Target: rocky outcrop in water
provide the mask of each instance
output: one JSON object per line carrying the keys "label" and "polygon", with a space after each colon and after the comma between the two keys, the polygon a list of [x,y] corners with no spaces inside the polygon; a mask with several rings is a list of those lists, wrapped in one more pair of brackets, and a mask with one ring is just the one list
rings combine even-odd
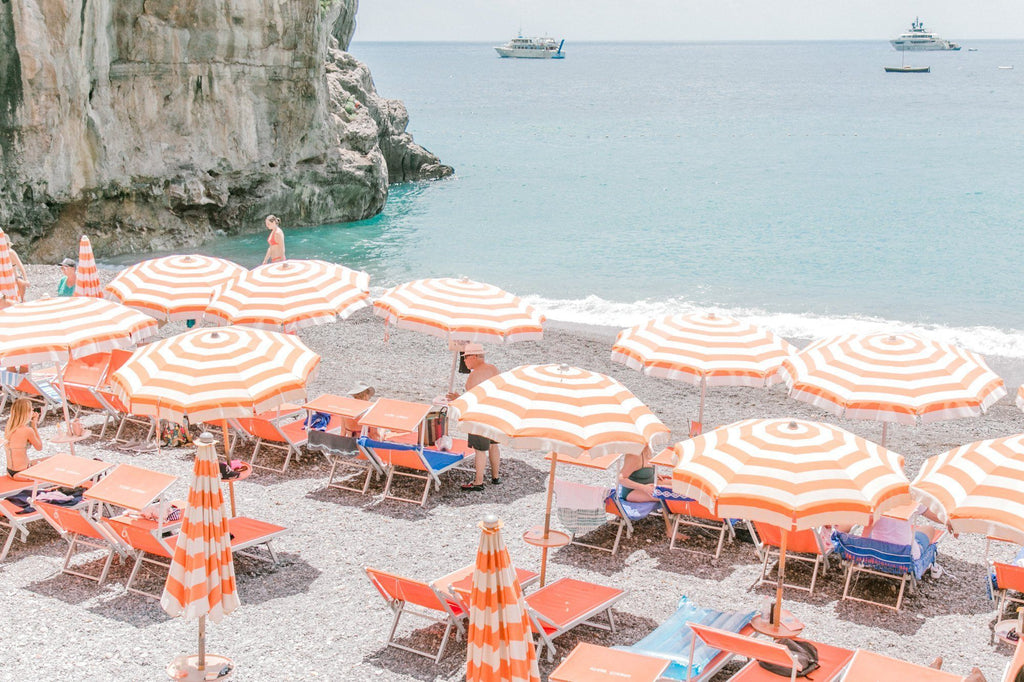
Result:
{"label": "rocky outcrop in water", "polygon": [[0,0],[0,164],[0,222],[24,256],[42,260],[70,251],[81,233],[88,233],[98,254],[170,248],[199,243],[215,233],[262,230],[262,216],[276,212],[288,227],[354,220],[372,216],[383,208],[389,183],[445,177],[453,172],[406,134],[408,117],[403,103],[377,96],[368,68],[345,52],[355,28],[356,0],[65,0]]}

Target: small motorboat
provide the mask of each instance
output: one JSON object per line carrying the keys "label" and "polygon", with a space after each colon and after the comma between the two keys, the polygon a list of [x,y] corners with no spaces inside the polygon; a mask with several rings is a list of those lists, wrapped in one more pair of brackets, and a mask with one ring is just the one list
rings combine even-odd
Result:
{"label": "small motorboat", "polygon": [[930,66],[885,66],[884,69],[886,73],[930,73]]}

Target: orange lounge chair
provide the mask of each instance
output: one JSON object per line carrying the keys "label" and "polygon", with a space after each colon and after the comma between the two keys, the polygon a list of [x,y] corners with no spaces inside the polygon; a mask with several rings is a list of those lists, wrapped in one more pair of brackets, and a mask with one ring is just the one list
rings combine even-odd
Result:
{"label": "orange lounge chair", "polygon": [[1015,682],[1019,672],[1024,671],[1024,642],[1018,641],[1013,657],[1005,669],[1001,682]]}
{"label": "orange lounge chair", "polygon": [[[739,671],[728,679],[737,682],[778,682],[780,676],[759,666],[759,661],[787,667],[793,671],[790,677],[792,682],[797,679],[795,661],[789,650],[783,645],[701,625],[691,624],[692,629],[696,636],[691,645],[691,653],[695,648],[697,638],[714,648],[748,658],[749,662]],[[853,651],[817,642],[810,642],[817,648],[820,667],[810,675],[817,682],[825,682],[836,679],[853,655]]]}
{"label": "orange lounge chair", "polygon": [[30,514],[18,514],[21,508],[3,498],[5,498],[32,488],[34,483],[26,481],[19,481],[5,475],[0,478],[0,529],[6,529],[7,535],[0,553],[0,561],[4,560],[9,552],[16,537],[20,537],[22,543],[26,542],[29,534],[28,523],[44,519],[38,511]]}
{"label": "orange lounge chair", "polygon": [[[250,417],[230,419],[229,424],[239,433],[257,439],[250,460],[250,465],[255,469],[262,469],[285,474],[293,455],[298,459],[301,455],[301,448],[307,443],[308,435],[304,418],[293,419],[295,412],[283,414],[279,417],[273,410]],[[263,447],[285,451],[285,458],[281,469],[256,463],[256,459]],[[325,431],[335,431],[339,428],[340,420],[332,417]],[[290,417],[292,421],[284,421]]]}
{"label": "orange lounge chair", "polygon": [[[552,663],[556,651],[554,639],[580,625],[585,625],[615,632],[615,625],[612,606],[626,595],[627,591],[569,578],[562,578],[539,589],[525,598],[531,623],[539,639],[537,652],[538,658],[547,647],[547,660]],[[604,613],[607,623],[597,622],[592,618]]]}
{"label": "orange lounge chair", "polygon": [[147,442],[156,436],[157,421],[150,417],[134,415],[115,393],[108,387],[101,387],[93,390],[93,394],[102,406],[102,410],[106,418],[100,433],[102,438],[110,421],[117,422],[117,429],[111,442],[128,442],[122,436],[126,424],[132,424],[148,427],[145,439]]}
{"label": "orange lounge chair", "polygon": [[669,532],[670,542],[670,549],[680,549],[699,552],[703,550],[691,546],[677,547],[676,543],[679,538],[679,526],[688,526],[718,533],[718,540],[714,555],[715,560],[719,558],[727,536],[731,543],[735,538],[735,533],[732,522],[728,519],[723,519],[718,517],[708,509],[692,499],[681,500],[666,496],[663,501],[666,511],[671,521],[671,528]]}
{"label": "orange lounge chair", "polygon": [[[831,550],[831,545],[815,528],[798,531],[790,531],[787,540],[787,561],[794,560],[812,564],[812,573],[809,586],[796,583],[784,583],[784,586],[813,593],[819,569],[823,576],[828,570],[828,555]],[[771,579],[769,565],[773,559],[778,561],[782,532],[779,527],[758,521],[752,521],[760,544],[763,561],[760,575],[753,587],[768,583],[777,585],[778,577]]]}
{"label": "orange lounge chair", "polygon": [[[331,465],[327,487],[353,491],[366,494],[372,479],[376,475],[386,476],[386,467],[378,458],[369,456],[359,448],[356,438],[346,435],[316,431],[310,431],[305,448],[310,451],[319,451],[326,457]],[[361,485],[354,486],[345,484],[351,479],[360,475],[364,477]]]}
{"label": "orange lounge chair", "polygon": [[549,681],[554,682],[656,682],[670,664],[668,660],[651,657],[622,650],[613,649],[581,641],[554,671],[550,673]]}
{"label": "orange lounge chair", "polygon": [[[95,394],[95,390],[102,386],[107,373],[110,362],[110,352],[105,352],[72,359],[65,365],[63,377],[64,392],[69,404],[75,406],[76,415],[82,408],[91,409],[102,412],[106,410]],[[104,430],[108,422],[104,422]]]}
{"label": "orange lounge chair", "polygon": [[[115,553],[123,553],[118,545],[109,538],[100,522],[94,517],[89,509],[81,508],[69,508],[53,505],[36,500],[32,503],[35,508],[58,532],[70,544],[60,572],[96,581],[100,585],[106,580]],[[100,573],[95,575],[72,569],[71,562],[75,555],[83,547],[90,549],[106,551],[106,557]]]}
{"label": "orange lounge chair", "polygon": [[[462,622],[466,617],[466,612],[455,598],[444,594],[435,586],[398,576],[366,566],[366,574],[394,614],[394,618],[387,638],[386,645],[433,659],[435,663],[440,662],[453,629],[461,636],[466,633]],[[433,622],[446,623],[441,642],[436,652],[427,651],[400,644],[395,641],[396,632],[402,616],[406,613]]]}
{"label": "orange lounge chair", "polygon": [[[996,621],[1002,620],[1007,603],[1024,604],[1024,597],[1018,593],[1024,593],[1024,567],[998,562],[992,562],[995,578],[995,585],[1000,594],[996,614]],[[1018,592],[1017,596],[1010,595]]]}
{"label": "orange lounge chair", "polygon": [[881,680],[904,680],[908,682],[963,682],[964,677],[956,674],[890,657],[870,651],[859,649],[854,654],[842,678],[843,682],[877,682]]}

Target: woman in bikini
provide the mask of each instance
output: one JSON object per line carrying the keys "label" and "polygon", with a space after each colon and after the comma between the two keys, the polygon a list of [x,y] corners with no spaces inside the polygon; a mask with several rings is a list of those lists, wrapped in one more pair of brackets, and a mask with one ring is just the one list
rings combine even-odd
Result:
{"label": "woman in bikini", "polygon": [[279,262],[285,260],[284,236],[280,224],[280,219],[274,215],[268,215],[265,220],[265,224],[270,233],[268,236],[268,248],[264,259],[263,264]]}
{"label": "woman in bikini", "polygon": [[657,499],[654,495],[657,484],[669,477],[657,477],[654,466],[650,465],[649,461],[651,454],[649,447],[645,447],[641,454],[626,454],[617,480],[620,485],[620,498],[633,502],[651,502]]}
{"label": "woman in bikini", "polygon": [[5,447],[7,475],[15,477],[22,471],[29,467],[28,449],[29,443],[37,450],[42,450],[42,444],[37,426],[39,414],[32,407],[30,400],[26,398],[19,398],[13,403],[5,431]]}

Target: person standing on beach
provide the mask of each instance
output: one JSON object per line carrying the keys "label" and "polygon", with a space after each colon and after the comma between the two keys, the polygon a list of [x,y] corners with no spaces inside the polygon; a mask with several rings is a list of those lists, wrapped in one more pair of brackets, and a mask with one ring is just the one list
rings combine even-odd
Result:
{"label": "person standing on beach", "polygon": [[[473,482],[461,486],[464,491],[482,491],[484,487],[484,476],[488,455],[490,460],[491,474],[491,484],[496,485],[500,484],[500,452],[498,444],[494,441],[471,433],[468,437],[468,444],[475,452],[475,477]],[[466,391],[495,376],[499,373],[495,366],[486,362],[482,345],[474,343],[470,343],[465,346],[463,353],[466,366],[471,370],[466,380]],[[459,394],[451,393],[447,397],[454,400]]]}
{"label": "person standing on beach", "polygon": [[280,219],[274,215],[268,215],[265,220],[265,225],[270,232],[268,236],[268,248],[264,259],[263,264],[279,262],[285,260],[285,254],[284,237],[283,232],[280,226]]}
{"label": "person standing on beach", "polygon": [[73,296],[76,282],[76,262],[70,258],[65,258],[60,264],[61,271],[63,276],[58,284],[57,291],[57,296],[64,297],[68,297]]}

